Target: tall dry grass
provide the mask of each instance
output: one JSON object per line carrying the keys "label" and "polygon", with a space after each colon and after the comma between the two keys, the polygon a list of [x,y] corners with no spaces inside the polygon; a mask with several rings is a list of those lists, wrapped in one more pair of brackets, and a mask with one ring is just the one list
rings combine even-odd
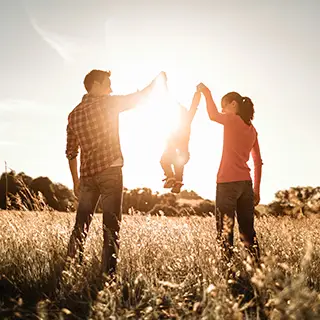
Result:
{"label": "tall dry grass", "polygon": [[256,221],[256,228],[264,257],[262,265],[258,268],[254,267],[240,245],[236,246],[232,268],[236,273],[235,280],[227,282],[216,243],[215,218],[175,218],[135,216],[124,216],[121,231],[121,247],[116,282],[109,282],[100,275],[102,236],[101,215],[96,215],[91,226],[85,249],[86,258],[82,266],[73,265],[63,271],[67,244],[74,222],[74,214],[50,212],[0,212],[0,293],[2,297],[0,317],[14,318],[67,319],[180,319],[320,319],[320,301],[319,297],[320,279],[320,220],[316,218],[293,220],[282,218],[262,217]]}

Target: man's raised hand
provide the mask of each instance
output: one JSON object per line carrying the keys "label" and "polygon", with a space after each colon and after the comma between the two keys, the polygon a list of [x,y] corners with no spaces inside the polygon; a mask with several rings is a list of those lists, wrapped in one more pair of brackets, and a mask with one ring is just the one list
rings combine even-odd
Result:
{"label": "man's raised hand", "polygon": [[192,105],[198,106],[200,102],[201,97],[201,93],[200,91],[196,91],[194,94],[192,102]]}
{"label": "man's raised hand", "polygon": [[167,88],[167,76],[165,72],[163,71],[161,71],[154,80],[153,82],[155,86],[156,83],[162,84],[166,87],[164,88]]}
{"label": "man's raised hand", "polygon": [[164,82],[167,82],[167,77],[166,72],[162,71],[158,74],[157,78],[163,79]]}

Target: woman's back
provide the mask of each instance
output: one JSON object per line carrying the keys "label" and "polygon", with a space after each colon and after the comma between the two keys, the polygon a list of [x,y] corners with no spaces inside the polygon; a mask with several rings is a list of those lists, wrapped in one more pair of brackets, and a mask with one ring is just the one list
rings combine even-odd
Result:
{"label": "woman's back", "polygon": [[247,164],[250,157],[250,153],[253,148],[255,143],[257,140],[257,134],[256,130],[252,124],[248,125],[242,120],[240,116],[232,114],[224,114],[224,140],[222,157],[217,177],[217,183],[225,182],[240,181],[251,180],[250,173],[250,169]]}

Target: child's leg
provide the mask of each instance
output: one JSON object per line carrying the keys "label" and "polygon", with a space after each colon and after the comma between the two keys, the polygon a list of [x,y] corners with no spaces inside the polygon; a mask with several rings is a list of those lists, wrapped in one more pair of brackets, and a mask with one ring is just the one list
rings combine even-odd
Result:
{"label": "child's leg", "polygon": [[174,157],[175,149],[169,145],[168,145],[164,151],[161,157],[160,162],[162,168],[166,177],[169,178],[170,178],[174,177],[174,173],[172,169],[173,161]]}
{"label": "child's leg", "polygon": [[183,180],[184,168],[185,164],[189,161],[189,152],[178,152],[174,163],[175,179],[176,179],[175,184],[171,191],[174,193],[179,193],[183,184]]}
{"label": "child's leg", "polygon": [[172,169],[172,162],[173,157],[172,150],[168,149],[166,149],[161,158],[160,163],[166,177],[163,181],[165,181],[164,186],[164,188],[170,188],[174,185],[175,181],[175,178],[174,173]]}
{"label": "child's leg", "polygon": [[190,158],[189,152],[187,151],[181,151],[179,150],[176,154],[176,156],[174,160],[174,168],[176,180],[177,182],[181,182],[182,184],[183,179],[184,167],[188,162]]}
{"label": "child's leg", "polygon": [[184,164],[179,164],[181,165],[175,164],[174,167],[176,182],[180,182],[182,185],[183,178],[184,168]]}
{"label": "child's leg", "polygon": [[178,165],[180,166],[175,165],[174,167],[175,173],[175,182],[171,190],[172,193],[180,193],[181,189],[181,188],[183,185],[183,179],[184,165]]}

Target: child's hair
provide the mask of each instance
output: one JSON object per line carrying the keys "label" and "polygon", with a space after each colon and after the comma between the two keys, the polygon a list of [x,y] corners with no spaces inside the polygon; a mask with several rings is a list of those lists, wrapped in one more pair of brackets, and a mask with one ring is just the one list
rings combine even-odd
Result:
{"label": "child's hair", "polygon": [[242,97],[239,93],[235,92],[229,92],[221,99],[225,100],[224,99],[229,103],[233,102],[231,101],[236,101],[238,105],[238,114],[246,124],[250,125],[254,117],[254,105],[249,97]]}

